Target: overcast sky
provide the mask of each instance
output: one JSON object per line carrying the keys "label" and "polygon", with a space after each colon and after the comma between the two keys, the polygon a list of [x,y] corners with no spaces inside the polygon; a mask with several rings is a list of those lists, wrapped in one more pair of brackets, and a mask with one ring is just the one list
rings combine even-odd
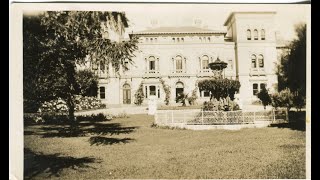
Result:
{"label": "overcast sky", "polygon": [[297,5],[287,4],[269,5],[265,4],[261,5],[243,4],[232,5],[228,4],[169,4],[171,5],[163,4],[138,4],[135,9],[133,6],[125,10],[125,11],[130,21],[130,27],[126,31],[137,31],[144,30],[151,26],[151,20],[157,20],[160,26],[191,26],[195,18],[196,19],[202,19],[202,24],[208,26],[209,29],[221,29],[228,15],[233,11],[274,11],[277,13],[275,17],[275,27],[279,30],[280,34],[284,39],[289,40],[294,37],[294,24],[301,22],[305,22],[309,12],[307,6],[308,5]]}
{"label": "overcast sky", "polygon": [[151,21],[156,20],[160,26],[191,26],[194,20],[198,19],[202,20],[202,24],[213,30],[223,28],[223,24],[230,13],[234,11],[274,11],[278,14],[275,15],[275,28],[279,31],[281,36],[286,40],[290,40],[295,36],[294,29],[294,25],[300,22],[307,22],[306,18],[310,18],[310,4],[180,4],[163,4],[142,3],[136,4],[132,3],[112,4],[97,4],[72,3],[66,4],[52,4],[48,5],[44,3],[35,5],[31,4],[27,4],[25,7],[25,12],[28,10],[34,11],[35,10],[82,10],[90,11],[94,10],[107,11],[125,11],[130,22],[130,27],[126,30],[127,32],[145,30],[149,27],[151,27]]}

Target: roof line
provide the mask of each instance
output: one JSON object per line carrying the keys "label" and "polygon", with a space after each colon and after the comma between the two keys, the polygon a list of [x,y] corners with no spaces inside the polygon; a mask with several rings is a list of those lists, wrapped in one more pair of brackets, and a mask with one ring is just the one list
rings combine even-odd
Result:
{"label": "roof line", "polygon": [[235,14],[276,14],[276,12],[274,11],[242,11],[244,12],[239,11],[241,12],[234,12],[230,13],[223,25],[226,26],[227,24]]}

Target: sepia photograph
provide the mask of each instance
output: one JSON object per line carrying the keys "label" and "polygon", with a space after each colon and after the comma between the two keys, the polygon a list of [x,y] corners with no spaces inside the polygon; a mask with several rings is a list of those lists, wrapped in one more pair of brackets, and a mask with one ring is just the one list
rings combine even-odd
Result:
{"label": "sepia photograph", "polygon": [[16,94],[15,100],[9,101],[18,104],[14,110],[20,112],[12,116],[11,133],[20,138],[10,137],[11,159],[20,158],[18,165],[9,159],[12,179],[310,179],[310,173],[310,112],[310,85],[309,81],[311,4],[233,4],[197,3],[21,3],[15,3],[12,12],[14,16],[11,20],[15,31],[11,42],[18,51],[11,51],[12,59],[10,70],[14,76],[10,77],[12,93]]}

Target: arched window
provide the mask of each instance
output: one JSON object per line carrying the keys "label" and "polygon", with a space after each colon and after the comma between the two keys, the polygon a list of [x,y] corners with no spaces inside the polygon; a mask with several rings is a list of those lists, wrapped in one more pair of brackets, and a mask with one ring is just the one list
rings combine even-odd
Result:
{"label": "arched window", "polygon": [[263,68],[264,66],[264,59],[263,55],[260,54],[258,57],[259,68]]}
{"label": "arched window", "polygon": [[199,39],[202,43],[202,38],[200,37],[199,38]]}
{"label": "arched window", "polygon": [[209,36],[208,38],[208,42],[212,41],[211,40]]}
{"label": "arched window", "polygon": [[149,70],[155,70],[155,57],[154,56],[150,56],[148,60],[149,60]]}
{"label": "arched window", "polygon": [[172,38],[173,42],[175,42],[175,38]]}
{"label": "arched window", "polygon": [[251,58],[251,68],[256,68],[256,55],[252,55]]}
{"label": "arched window", "polygon": [[180,42],[180,38],[177,38],[177,42]]}
{"label": "arched window", "polygon": [[265,40],[265,30],[263,29],[261,29],[261,40]]}
{"label": "arched window", "polygon": [[256,28],[254,31],[254,40],[258,40],[258,32]]}
{"label": "arched window", "polygon": [[183,69],[182,62],[182,57],[181,56],[177,56],[175,57],[176,65],[176,70],[182,70]]}
{"label": "arched window", "polygon": [[247,40],[251,40],[251,30],[249,28],[247,31]]}
{"label": "arched window", "polygon": [[209,64],[208,66],[209,62],[209,57],[207,55],[203,55],[205,56],[202,56],[202,69],[209,69]]}
{"label": "arched window", "polygon": [[105,99],[105,87],[100,87],[99,90],[100,95],[100,99]]}
{"label": "arched window", "polygon": [[184,38],[181,38],[181,41],[184,42]]}

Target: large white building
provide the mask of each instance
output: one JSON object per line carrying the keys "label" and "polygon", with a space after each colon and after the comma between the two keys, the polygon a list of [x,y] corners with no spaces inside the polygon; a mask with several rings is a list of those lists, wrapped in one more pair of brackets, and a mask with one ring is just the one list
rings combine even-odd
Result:
{"label": "large white building", "polygon": [[[134,104],[134,95],[142,82],[143,90],[146,99],[153,95],[159,99],[158,103],[164,103],[165,93],[162,85],[160,79],[164,80],[165,83],[171,87],[171,97],[170,102],[175,104],[175,99],[178,93],[182,92],[191,94],[196,87],[198,80],[209,78],[213,76],[212,70],[208,67],[209,63],[215,61],[217,58],[229,64],[225,71],[225,77],[239,80],[241,84],[239,93],[244,103],[250,103],[257,99],[255,95],[261,88],[262,86],[266,86],[270,93],[277,90],[277,77],[275,73],[275,65],[279,51],[277,51],[276,29],[274,29],[274,20],[275,12],[232,12],[223,25],[224,30],[212,30],[205,28],[199,27],[196,22],[193,26],[185,27],[157,27],[143,31],[130,33],[131,38],[135,36],[139,38],[139,50],[133,60],[135,64],[125,63],[129,70],[125,72],[122,68],[119,73],[110,72],[107,79],[107,72],[103,71],[107,67],[102,67],[98,68],[100,78],[98,95],[103,102],[107,104]],[[198,97],[198,101],[208,100],[210,95],[209,92],[200,92],[197,89]]]}

